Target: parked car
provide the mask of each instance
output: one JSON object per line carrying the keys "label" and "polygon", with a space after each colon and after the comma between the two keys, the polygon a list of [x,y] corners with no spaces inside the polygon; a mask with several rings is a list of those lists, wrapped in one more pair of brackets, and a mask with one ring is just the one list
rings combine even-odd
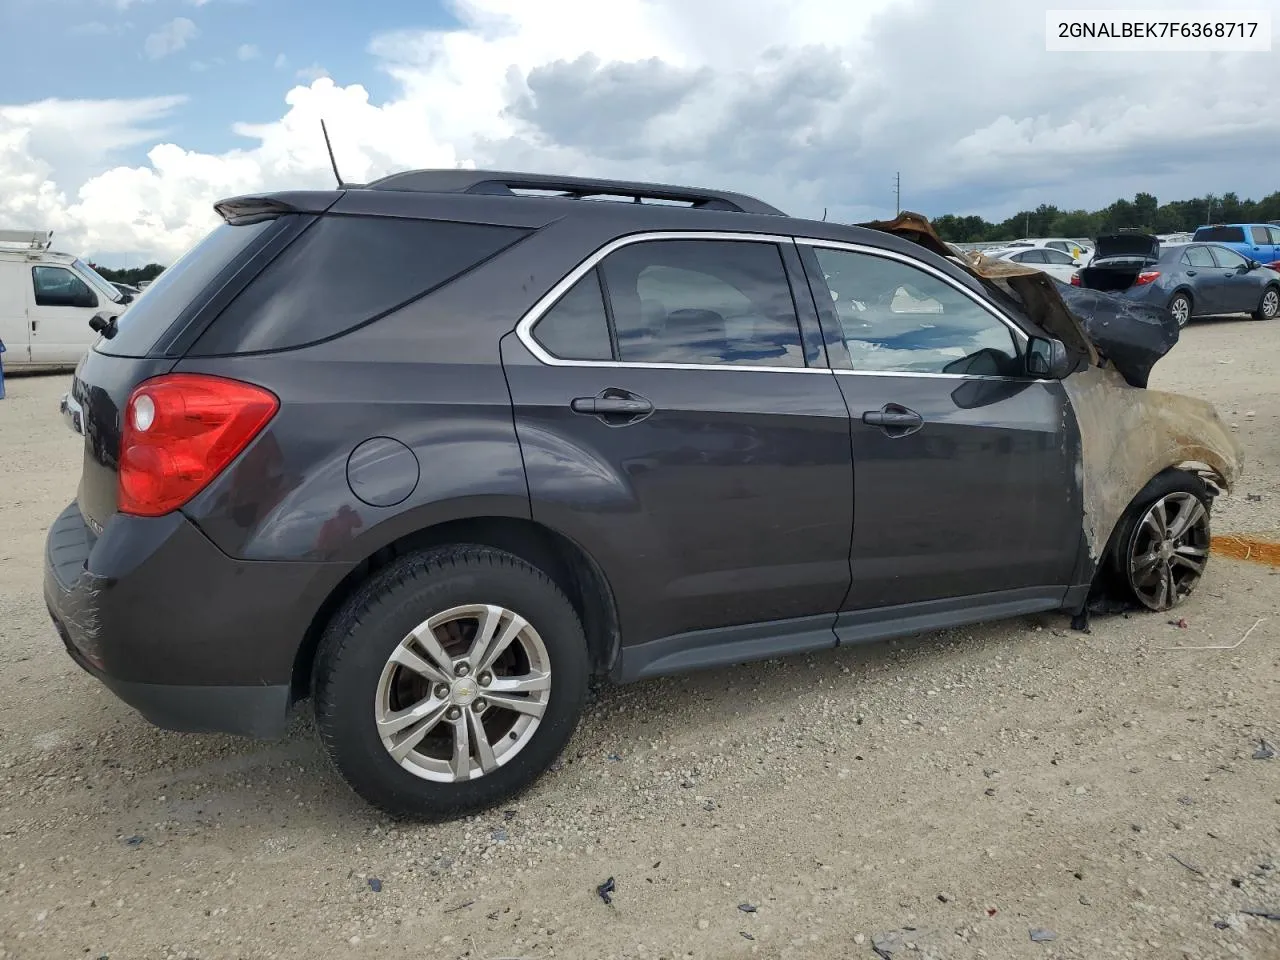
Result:
{"label": "parked car", "polygon": [[1064,283],[1070,283],[1071,279],[1081,265],[1081,261],[1055,248],[1045,247],[1028,248],[1022,247],[1011,247],[989,251],[983,251],[983,256],[1024,264],[1041,271]]}
{"label": "parked car", "polygon": [[1094,255],[1094,248],[1086,241],[1063,238],[1026,238],[1010,242],[1004,248],[1031,248],[1056,250],[1069,255],[1083,264],[1087,264]]}
{"label": "parked car", "polygon": [[1218,224],[1198,227],[1193,236],[1194,242],[1213,243],[1227,247],[1246,259],[1255,260],[1274,269],[1280,266],[1280,227],[1266,224]]}
{"label": "parked car", "polygon": [[89,320],[100,314],[107,320],[122,316],[131,300],[85,262],[72,255],[51,250],[51,232],[45,231],[0,230],[0,339],[5,345],[4,365],[10,369],[72,369],[98,337]]}
{"label": "parked car", "polygon": [[1280,274],[1219,244],[1201,243],[1161,245],[1156,238],[1143,234],[1121,234],[1098,238],[1097,254],[1091,266],[1080,270],[1074,284],[1087,288],[1115,293],[1142,303],[1166,305],[1181,327],[1195,317],[1249,312],[1258,320],[1272,320],[1280,313]]}
{"label": "parked car", "polygon": [[[216,205],[225,222],[160,278],[79,366],[62,408],[86,450],[78,495],[49,529],[43,595],[70,657],[153,722],[170,729],[279,736],[293,705],[311,696],[321,740],[344,777],[367,800],[395,814],[435,819],[485,808],[517,793],[549,766],[574,732],[592,675],[622,682],[1043,611],[1084,615],[1102,583],[1141,607],[1164,611],[1193,591],[1208,559],[1210,503],[1239,473],[1239,446],[1207,402],[1144,390],[1124,351],[1153,363],[1177,337],[1111,345],[1120,323],[1099,321],[1091,338],[1045,276],[1008,263],[992,278],[960,265],[922,219],[859,227],[795,219],[752,197],[693,188],[467,170],[400,173],[359,187],[236,198]],[[1145,433],[1142,445],[1107,431],[1121,419]]]}
{"label": "parked car", "polygon": [[129,284],[112,281],[112,285],[122,294],[131,300],[136,298],[141,293],[141,288]]}

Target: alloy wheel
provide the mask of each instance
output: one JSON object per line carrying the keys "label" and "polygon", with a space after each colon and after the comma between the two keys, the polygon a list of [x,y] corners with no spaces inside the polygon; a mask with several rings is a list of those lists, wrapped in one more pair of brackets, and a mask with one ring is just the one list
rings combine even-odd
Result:
{"label": "alloy wheel", "polygon": [[1280,312],[1280,294],[1274,289],[1268,289],[1264,294],[1261,305],[1261,313],[1264,319],[1274,319]]}
{"label": "alloy wheel", "polygon": [[1178,491],[1162,496],[1147,509],[1131,536],[1127,568],[1130,585],[1136,597],[1149,609],[1161,611],[1171,608],[1192,591],[1201,578],[1208,560],[1210,544],[1209,512],[1202,501],[1191,493]]}
{"label": "alloy wheel", "polygon": [[510,761],[530,742],[547,707],[551,686],[550,660],[546,646],[532,625],[515,612],[497,605],[475,604],[454,607],[431,616],[408,633],[391,653],[381,673],[375,696],[375,720],[383,746],[402,768],[426,780],[451,783],[479,778]]}
{"label": "alloy wheel", "polygon": [[1186,326],[1190,318],[1191,306],[1188,300],[1182,296],[1177,296],[1170,305],[1170,310],[1180,328]]}

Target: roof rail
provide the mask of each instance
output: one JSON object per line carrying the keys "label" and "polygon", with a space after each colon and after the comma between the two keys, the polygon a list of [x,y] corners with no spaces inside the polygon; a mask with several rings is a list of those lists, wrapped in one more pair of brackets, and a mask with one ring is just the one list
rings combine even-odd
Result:
{"label": "roof rail", "polygon": [[38,231],[5,229],[0,231],[0,249],[11,251],[30,252],[45,252],[51,247],[53,231]]}
{"label": "roof rail", "polygon": [[364,185],[366,189],[510,196],[532,193],[570,199],[589,199],[596,198],[627,199],[635,203],[655,201],[687,205],[691,208],[784,216],[782,211],[756,198],[733,192],[650,183],[514,172],[460,169],[425,169],[392,174]]}

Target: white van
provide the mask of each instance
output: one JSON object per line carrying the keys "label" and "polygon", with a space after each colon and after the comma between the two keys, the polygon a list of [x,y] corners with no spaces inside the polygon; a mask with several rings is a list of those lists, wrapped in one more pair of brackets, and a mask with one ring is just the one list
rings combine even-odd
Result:
{"label": "white van", "polygon": [[52,233],[45,231],[0,230],[0,340],[7,350],[1,359],[7,370],[74,367],[100,336],[89,325],[90,319],[101,313],[106,318],[121,316],[131,299],[80,259],[50,250]]}

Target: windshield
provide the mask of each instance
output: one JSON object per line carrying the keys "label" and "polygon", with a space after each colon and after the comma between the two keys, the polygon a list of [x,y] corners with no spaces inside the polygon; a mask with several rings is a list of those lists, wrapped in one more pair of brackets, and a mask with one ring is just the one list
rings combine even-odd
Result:
{"label": "windshield", "polygon": [[91,266],[77,258],[72,264],[83,277],[91,282],[106,296],[112,301],[118,303],[123,302],[123,294],[110,282],[97,273]]}

